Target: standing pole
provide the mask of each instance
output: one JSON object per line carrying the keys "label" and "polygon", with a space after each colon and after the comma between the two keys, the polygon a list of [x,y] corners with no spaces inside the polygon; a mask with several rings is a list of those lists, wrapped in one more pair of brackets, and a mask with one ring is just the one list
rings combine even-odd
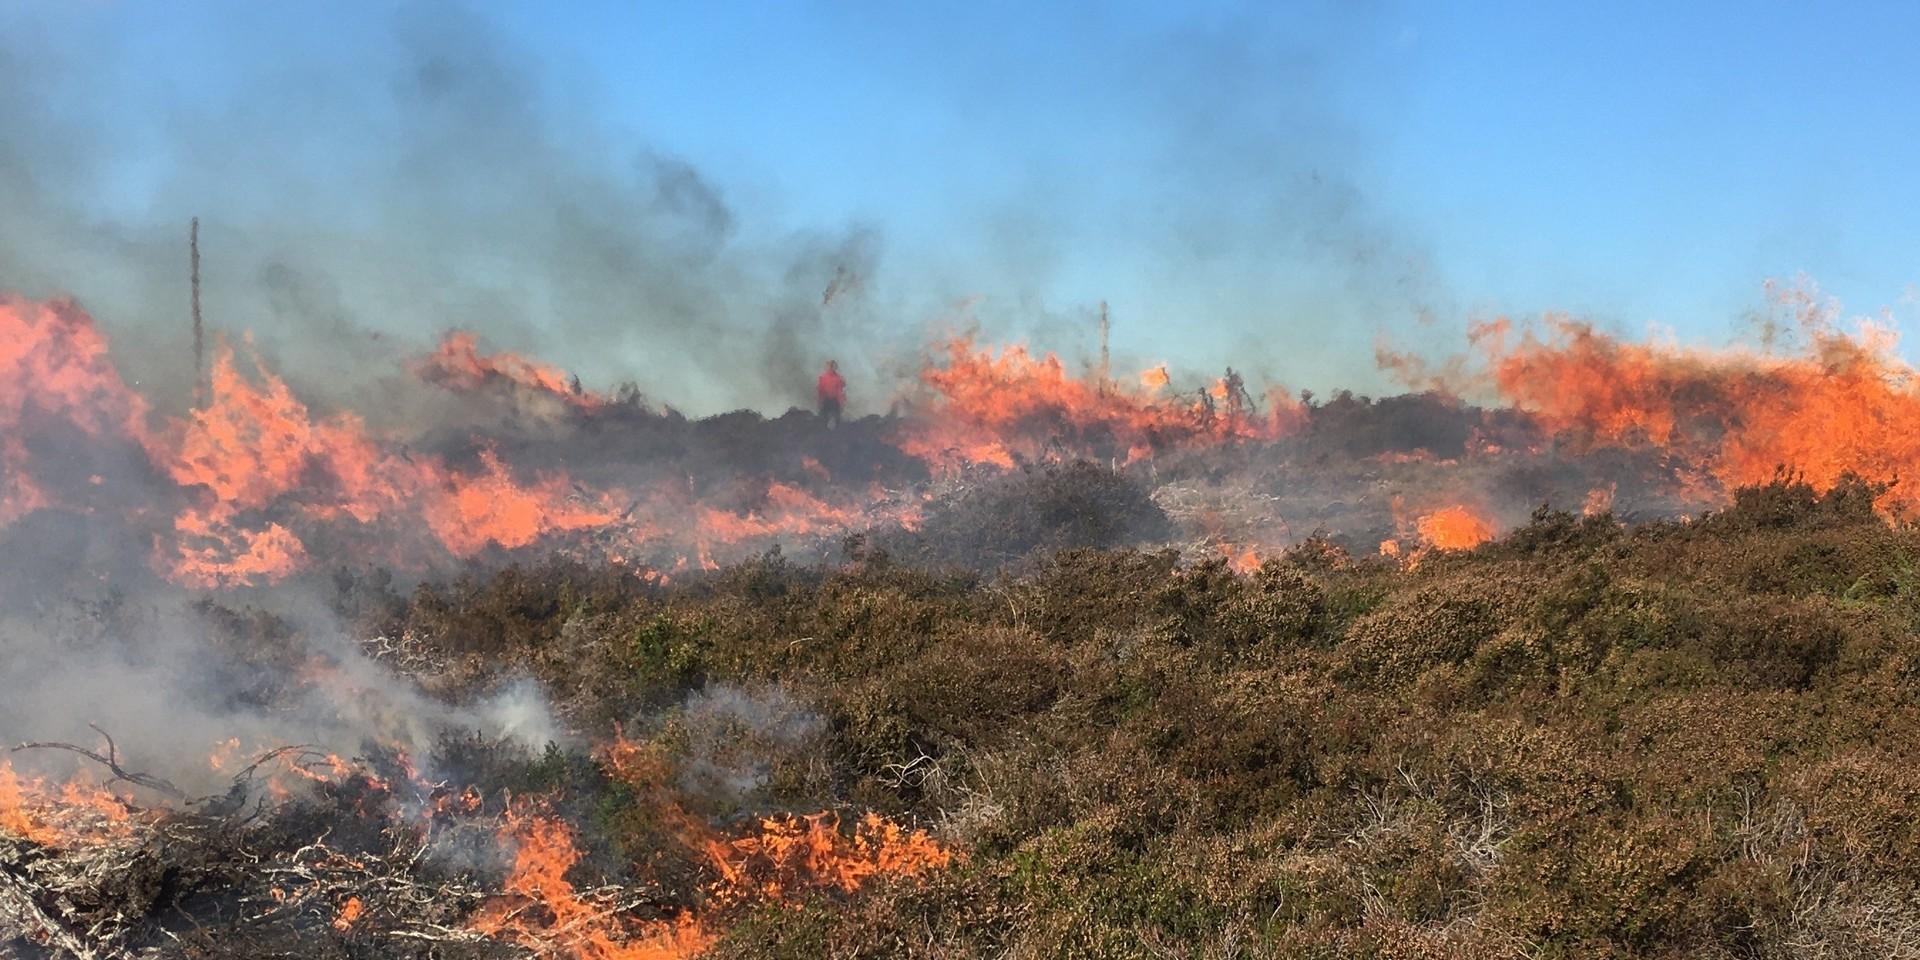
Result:
{"label": "standing pole", "polygon": [[191,313],[194,356],[194,372],[193,405],[197,408],[201,406],[205,398],[204,394],[206,379],[200,288],[200,254],[198,246],[198,217],[193,217],[190,228],[190,267]]}
{"label": "standing pole", "polygon": [[1103,300],[1100,304],[1099,322],[1100,342],[1099,375],[1099,391],[1104,394],[1108,388],[1110,373],[1109,338],[1110,322],[1107,302]]}

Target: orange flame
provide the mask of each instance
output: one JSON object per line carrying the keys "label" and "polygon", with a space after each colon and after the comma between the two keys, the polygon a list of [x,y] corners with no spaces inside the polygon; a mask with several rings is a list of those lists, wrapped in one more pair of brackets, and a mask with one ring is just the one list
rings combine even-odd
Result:
{"label": "orange flame", "polygon": [[358,418],[348,413],[317,421],[281,379],[259,368],[257,386],[239,371],[232,349],[223,346],[214,359],[208,401],[179,431],[178,450],[168,466],[176,483],[204,492],[204,498],[175,517],[176,547],[166,564],[173,579],[200,587],[277,581],[305,565],[306,551],[300,535],[285,521],[257,519],[262,512],[315,523],[345,518],[365,524],[384,519],[424,526],[435,542],[453,556],[469,556],[490,546],[522,547],[549,533],[601,527],[615,522],[616,514],[601,503],[579,503],[566,476],[548,473],[522,484],[491,450],[480,451],[478,473],[462,473],[431,457],[392,454],[373,439]]}
{"label": "orange flame", "polygon": [[202,499],[174,519],[180,539],[171,561],[162,560],[177,581],[200,586],[272,582],[297,570],[306,557],[299,536],[283,523],[243,517],[272,507],[320,519],[344,514],[364,523],[404,507],[407,492],[419,484],[419,469],[386,454],[368,437],[359,419],[347,413],[318,423],[282,380],[261,368],[257,386],[241,373],[230,346],[220,346],[211,367],[208,400],[177,429],[177,448],[167,462],[168,472],[180,486],[201,491]]}
{"label": "orange flame", "polygon": [[[547,816],[509,814],[501,837],[516,848],[514,864],[501,896],[487,903],[469,925],[475,931],[550,955],[595,960],[666,960],[699,956],[719,934],[700,916],[684,912],[671,921],[636,921],[619,916],[592,895],[579,892],[565,876],[580,857],[569,825]],[[718,909],[755,901],[783,902],[796,893],[821,889],[852,893],[877,876],[913,877],[950,866],[954,855],[922,831],[909,831],[873,813],[864,816],[850,837],[841,833],[835,816],[824,813],[798,818],[769,818],[761,821],[758,833],[724,841],[713,838],[700,826],[685,838],[706,851],[721,878],[712,886],[712,906]],[[631,743],[615,747],[611,759],[622,776],[652,777],[650,756]],[[681,815],[682,827],[692,824]]]}
{"label": "orange flame", "polygon": [[1216,547],[1227,560],[1228,568],[1239,574],[1249,574],[1260,570],[1262,561],[1258,551],[1250,547],[1241,547],[1227,543],[1219,543]]}
{"label": "orange flame", "polygon": [[767,486],[764,509],[737,514],[710,508],[700,509],[695,536],[702,542],[732,543],[750,539],[783,534],[796,535],[849,527],[859,521],[861,514],[854,509],[834,507],[799,488],[775,481]]}
{"label": "orange flame", "polygon": [[616,515],[609,509],[572,502],[569,498],[569,482],[564,476],[548,475],[525,487],[515,481],[493,451],[481,451],[481,473],[467,478],[449,474],[441,495],[429,499],[425,508],[429,525],[441,542],[455,555],[471,555],[494,543],[506,548],[521,547],[548,533],[598,527],[614,522]]}
{"label": "orange flame", "polygon": [[233,760],[240,750],[242,741],[237,737],[231,737],[217,744],[208,759],[210,770],[219,771],[225,769]]}
{"label": "orange flame", "polygon": [[429,382],[457,391],[500,389],[527,394],[553,397],[576,409],[591,409],[605,404],[605,397],[581,389],[579,383],[557,367],[506,352],[487,354],[480,352],[476,335],[467,331],[456,330],[446,333],[434,351],[414,364],[416,373]]}
{"label": "orange flame", "polygon": [[1493,538],[1496,532],[1493,523],[1463,506],[1455,505],[1418,517],[1416,527],[1420,536],[1428,545],[1438,549],[1458,550],[1469,549]]}
{"label": "orange flame", "polygon": [[929,365],[921,374],[922,381],[937,394],[939,403],[898,439],[902,450],[935,466],[948,469],[973,464],[1012,465],[1014,455],[1037,458],[1063,445],[1071,455],[1142,457],[1160,449],[1244,440],[1274,439],[1289,434],[1304,422],[1304,409],[1280,393],[1271,396],[1266,412],[1248,408],[1236,379],[1223,378],[1197,401],[1161,400],[1155,392],[1169,380],[1164,367],[1146,372],[1139,389],[1127,389],[1100,377],[1074,377],[1051,352],[1036,358],[1023,346],[979,350],[969,337],[949,340],[942,365]]}
{"label": "orange flame", "polygon": [[115,437],[144,448],[153,442],[145,427],[147,404],[124,383],[108,356],[107,342],[86,313],[69,301],[31,302],[0,295],[0,526],[33,511],[65,503],[72,485],[36,476],[28,441],[64,427],[93,442]]}
{"label": "orange flame", "polygon": [[470,925],[474,931],[529,948],[542,956],[569,957],[579,960],[674,960],[698,956],[715,938],[688,913],[673,921],[628,921],[606,905],[578,892],[565,876],[579,858],[571,830],[564,822],[549,817],[512,815],[505,826],[506,838],[516,845],[515,860],[502,896],[486,904]]}
{"label": "orange flame", "polygon": [[360,917],[364,910],[364,905],[361,899],[356,896],[348,899],[341,907],[331,925],[336,932],[344,933],[351,929]]}
{"label": "orange flame", "polygon": [[840,833],[838,818],[826,812],[799,818],[772,818],[761,820],[760,832],[710,848],[723,878],[717,892],[724,901],[754,897],[777,902],[796,890],[825,887],[851,893],[876,876],[912,877],[949,866],[954,855],[921,830],[909,831],[871,812],[863,816],[851,838]]}
{"label": "orange flame", "polygon": [[1615,489],[1615,484],[1610,483],[1604,486],[1596,487],[1590,490],[1583,503],[1582,514],[1589,517],[1602,515],[1610,512],[1613,508]]}
{"label": "orange flame", "polygon": [[[1779,356],[1739,350],[1711,351],[1619,341],[1567,318],[1550,318],[1548,338],[1528,333],[1510,345],[1511,324],[1488,324],[1475,333],[1491,361],[1491,376],[1501,395],[1561,435],[1590,445],[1643,446],[1666,450],[1684,462],[1701,464],[1722,489],[1768,481],[1780,466],[1797,471],[1819,489],[1828,489],[1847,471],[1877,482],[1920,473],[1920,435],[1910,425],[1920,421],[1920,383],[1913,368],[1893,355],[1894,338],[1888,331],[1866,322],[1855,336],[1835,330],[1832,311],[1807,295],[1783,294],[1798,311],[1807,346],[1799,355]],[[1896,487],[1882,505],[1904,511],[1920,505],[1920,488]]]}
{"label": "orange flame", "polygon": [[30,808],[29,791],[37,793],[42,785],[38,780],[24,781],[14,772],[9,761],[0,758],[0,829],[19,837],[41,844],[51,844],[60,840],[60,833],[37,820]]}
{"label": "orange flame", "polygon": [[108,841],[124,835],[133,822],[134,813],[127,803],[107,789],[79,780],[68,780],[55,787],[43,778],[24,778],[17,774],[8,759],[0,758],[0,830],[38,844],[49,846],[75,846]]}

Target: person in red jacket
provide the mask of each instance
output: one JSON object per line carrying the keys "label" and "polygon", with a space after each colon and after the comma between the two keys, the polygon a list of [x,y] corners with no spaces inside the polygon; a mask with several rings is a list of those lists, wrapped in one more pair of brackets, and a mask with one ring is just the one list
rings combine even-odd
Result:
{"label": "person in red jacket", "polygon": [[817,381],[817,396],[820,416],[831,426],[839,425],[845,398],[845,380],[838,371],[836,361],[828,360]]}

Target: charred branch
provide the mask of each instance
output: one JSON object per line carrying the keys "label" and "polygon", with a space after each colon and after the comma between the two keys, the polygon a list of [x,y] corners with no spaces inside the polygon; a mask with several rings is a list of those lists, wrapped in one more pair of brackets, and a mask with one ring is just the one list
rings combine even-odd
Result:
{"label": "charred branch", "polygon": [[164,779],[143,773],[128,770],[120,765],[114,739],[97,725],[89,724],[106,742],[107,751],[104,755],[94,750],[74,744],[62,742],[25,742],[12,747],[12,753],[27,750],[52,749],[68,751],[90,759],[106,767],[113,774],[107,785],[117,782],[126,782],[152,790],[177,801],[186,801],[189,797],[175,785]]}

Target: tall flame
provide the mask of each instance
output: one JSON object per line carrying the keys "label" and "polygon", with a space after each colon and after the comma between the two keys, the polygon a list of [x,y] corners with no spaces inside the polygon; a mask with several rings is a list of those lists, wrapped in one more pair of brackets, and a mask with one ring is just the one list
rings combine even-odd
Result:
{"label": "tall flame", "polygon": [[414,369],[423,379],[457,391],[480,391],[494,389],[529,395],[555,398],[574,408],[591,409],[605,404],[605,397],[582,389],[578,382],[559,368],[511,353],[483,353],[479,348],[477,335],[469,331],[455,330],[445,334],[434,350],[414,364]]}
{"label": "tall flame", "polygon": [[939,400],[924,420],[903,432],[900,448],[940,468],[975,464],[1011,465],[1015,455],[1034,458],[1060,445],[1075,455],[1145,457],[1160,449],[1242,440],[1274,439],[1289,434],[1304,422],[1304,409],[1280,393],[1270,396],[1267,410],[1253,409],[1236,377],[1222,378],[1196,400],[1163,399],[1157,394],[1169,379],[1163,367],[1146,372],[1138,387],[1070,374],[1056,354],[1033,355],[1023,346],[1009,346],[997,351],[978,348],[970,338],[960,337],[947,342],[942,363],[927,366],[920,377]]}
{"label": "tall flame", "polygon": [[1438,549],[1469,549],[1493,538],[1496,532],[1493,523],[1463,506],[1454,505],[1420,516],[1416,522],[1416,529],[1424,542]]}
{"label": "tall flame", "polygon": [[154,443],[146,431],[147,403],[126,385],[108,357],[107,341],[86,313],[70,301],[30,302],[0,294],[0,526],[34,510],[66,504],[72,489],[55,478],[40,476],[29,446],[39,440],[67,446],[80,441],[97,443],[112,440],[142,448]]}
{"label": "tall flame", "polygon": [[[1920,473],[1920,434],[1910,426],[1920,421],[1920,383],[1913,368],[1894,355],[1895,337],[1885,329],[1867,323],[1853,336],[1835,329],[1830,316],[1814,310],[1801,316],[1807,347],[1797,355],[1779,356],[1742,350],[1711,351],[1620,341],[1567,318],[1553,318],[1544,337],[1528,332],[1514,342],[1509,323],[1484,326],[1475,336],[1489,357],[1492,380],[1502,396],[1552,430],[1583,445],[1644,446],[1667,451],[1683,462],[1699,464],[1723,489],[1765,482],[1781,467],[1793,469],[1818,488],[1828,489],[1846,472],[1883,482]],[[1883,505],[1909,511],[1920,504],[1920,487],[1893,488]]]}

